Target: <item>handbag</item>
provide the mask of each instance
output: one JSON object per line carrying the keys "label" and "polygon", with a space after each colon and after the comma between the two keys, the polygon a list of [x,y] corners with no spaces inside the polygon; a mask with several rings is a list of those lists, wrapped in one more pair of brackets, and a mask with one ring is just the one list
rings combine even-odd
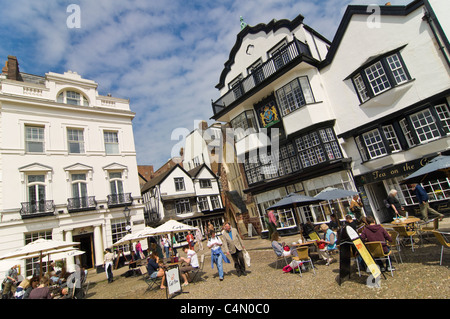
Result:
{"label": "handbag", "polygon": [[251,261],[249,253],[245,250],[244,249],[243,256],[246,264],[248,268],[249,267],[251,266]]}

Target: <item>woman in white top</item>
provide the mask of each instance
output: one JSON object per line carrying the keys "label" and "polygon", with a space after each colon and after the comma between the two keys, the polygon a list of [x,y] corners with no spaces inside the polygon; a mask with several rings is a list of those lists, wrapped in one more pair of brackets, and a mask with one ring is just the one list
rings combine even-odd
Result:
{"label": "woman in white top", "polygon": [[221,248],[222,244],[221,238],[217,237],[214,231],[210,231],[209,239],[207,245],[211,250],[211,267],[214,268],[214,264],[216,264],[218,270],[219,276],[220,281],[223,281],[224,272],[223,271],[223,261],[229,263],[229,262],[228,258],[224,255]]}
{"label": "woman in white top", "polygon": [[164,235],[162,238],[162,241],[166,256],[166,258],[170,258],[170,243],[168,237],[168,235]]}
{"label": "woman in white top", "polygon": [[105,251],[106,251],[104,258],[104,262],[105,272],[109,283],[113,282],[113,273],[112,271],[113,267],[114,255],[108,247]]}

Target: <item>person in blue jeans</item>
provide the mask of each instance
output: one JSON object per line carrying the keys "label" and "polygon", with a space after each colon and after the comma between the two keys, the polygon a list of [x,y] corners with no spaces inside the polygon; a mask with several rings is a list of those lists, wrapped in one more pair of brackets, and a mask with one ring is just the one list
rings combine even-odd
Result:
{"label": "person in blue jeans", "polygon": [[217,237],[214,231],[210,231],[209,235],[209,239],[207,245],[211,250],[211,267],[214,268],[214,264],[216,264],[218,270],[219,276],[220,281],[223,281],[224,274],[223,269],[223,261],[227,262],[225,263],[230,263],[230,262],[221,249],[222,243],[221,238]]}
{"label": "person in blue jeans", "polygon": [[419,203],[419,207],[422,217],[423,221],[428,221],[428,213],[433,213],[431,214],[437,215],[440,219],[441,221],[444,216],[444,215],[431,208],[428,202],[429,198],[428,194],[427,193],[423,187],[419,184],[412,184],[411,186],[414,190],[418,201]]}
{"label": "person in blue jeans", "polygon": [[166,257],[166,258],[170,258],[170,242],[168,238],[168,236],[167,234],[162,237],[162,243],[165,251]]}

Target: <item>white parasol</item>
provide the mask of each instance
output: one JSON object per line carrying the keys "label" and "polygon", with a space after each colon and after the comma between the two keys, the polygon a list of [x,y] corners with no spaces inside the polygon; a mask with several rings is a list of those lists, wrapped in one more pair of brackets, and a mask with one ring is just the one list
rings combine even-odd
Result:
{"label": "white parasol", "polygon": [[42,258],[47,255],[51,252],[55,252],[55,250],[64,251],[64,249],[69,250],[73,250],[73,247],[79,245],[79,242],[73,242],[54,240],[48,240],[40,238],[24,246],[4,255],[0,256],[0,260],[24,258],[40,257],[40,278],[42,275]]}
{"label": "white parasol", "polygon": [[171,246],[173,246],[172,242],[173,234],[176,233],[181,232],[194,231],[199,230],[199,228],[181,223],[175,220],[170,220],[152,230],[147,233],[148,236],[154,236],[159,235],[170,234],[170,238],[169,242]]}
{"label": "white parasol", "polygon": [[147,237],[153,236],[155,235],[148,235],[148,233],[155,229],[151,227],[146,227],[142,230],[138,231],[137,232],[128,234],[123,237],[115,243],[114,242],[113,246],[117,246],[131,243],[137,241],[139,241]]}
{"label": "white parasol", "polygon": [[147,231],[147,235],[152,236],[167,234],[171,234],[179,232],[194,231],[199,229],[200,228],[181,223],[175,220],[170,220],[148,232]]}

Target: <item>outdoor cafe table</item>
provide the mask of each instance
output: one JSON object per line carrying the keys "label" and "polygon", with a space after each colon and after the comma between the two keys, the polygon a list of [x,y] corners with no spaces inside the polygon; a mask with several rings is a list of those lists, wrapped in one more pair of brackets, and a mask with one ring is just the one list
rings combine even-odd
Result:
{"label": "outdoor cafe table", "polygon": [[416,223],[420,221],[420,218],[414,217],[409,217],[405,219],[397,219],[391,222],[391,224],[395,226],[395,225],[402,226],[403,226]]}
{"label": "outdoor cafe table", "polygon": [[317,241],[318,240],[314,240],[312,241],[308,241],[300,243],[295,244],[294,246],[297,247],[305,246],[314,245]]}

